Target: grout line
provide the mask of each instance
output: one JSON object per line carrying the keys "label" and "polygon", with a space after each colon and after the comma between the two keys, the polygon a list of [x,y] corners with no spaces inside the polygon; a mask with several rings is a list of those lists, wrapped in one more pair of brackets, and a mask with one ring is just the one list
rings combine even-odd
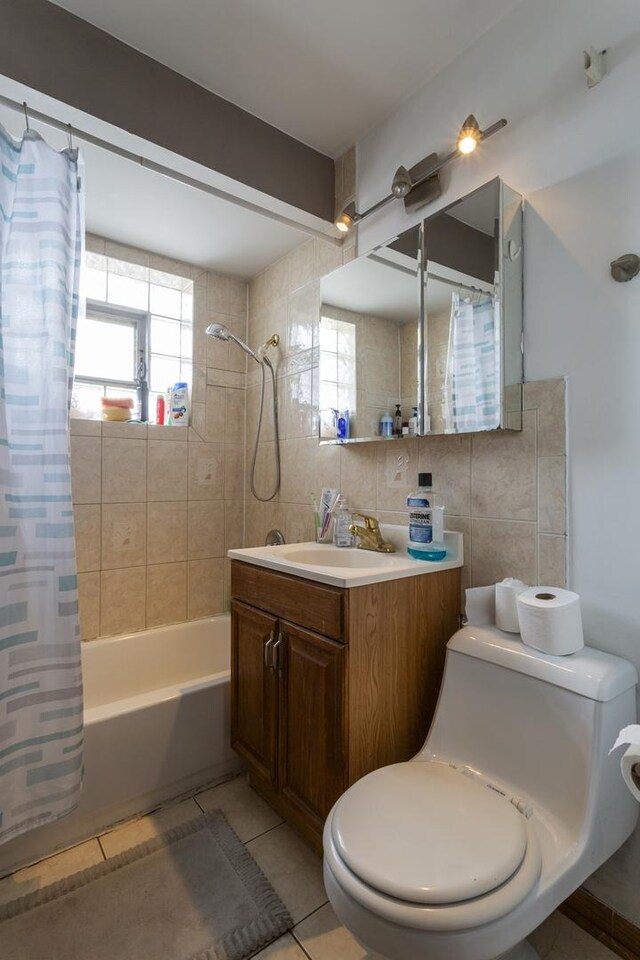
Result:
{"label": "grout line", "polygon": [[254,836],[244,842],[245,846],[260,838],[264,836],[286,823],[287,822],[281,819],[281,822]]}
{"label": "grout line", "polygon": [[304,945],[301,941],[296,935],[295,931],[297,923],[289,932],[292,937],[294,941],[298,946],[304,955],[309,960],[313,960],[312,956],[306,949]]}
{"label": "grout line", "polygon": [[94,839],[96,839],[98,843],[104,860],[106,861],[108,858],[104,849],[101,836],[98,836]]}

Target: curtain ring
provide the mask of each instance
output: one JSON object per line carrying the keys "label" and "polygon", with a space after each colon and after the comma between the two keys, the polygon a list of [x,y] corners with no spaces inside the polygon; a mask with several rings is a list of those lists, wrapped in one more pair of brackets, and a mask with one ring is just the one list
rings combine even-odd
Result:
{"label": "curtain ring", "polygon": [[23,105],[24,112],[26,127],[26,131],[30,133],[30,127],[28,113],[27,102],[25,101],[24,100]]}
{"label": "curtain ring", "polygon": [[69,150],[73,150],[72,128],[72,126],[70,122],[68,125],[68,138]]}

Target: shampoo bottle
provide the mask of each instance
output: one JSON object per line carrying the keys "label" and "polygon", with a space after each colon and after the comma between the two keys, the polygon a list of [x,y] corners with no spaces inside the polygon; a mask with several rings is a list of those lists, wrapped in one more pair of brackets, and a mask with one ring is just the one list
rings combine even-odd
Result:
{"label": "shampoo bottle", "polygon": [[170,418],[171,425],[182,426],[189,426],[189,409],[188,386],[186,382],[177,382],[171,389],[170,412]]}

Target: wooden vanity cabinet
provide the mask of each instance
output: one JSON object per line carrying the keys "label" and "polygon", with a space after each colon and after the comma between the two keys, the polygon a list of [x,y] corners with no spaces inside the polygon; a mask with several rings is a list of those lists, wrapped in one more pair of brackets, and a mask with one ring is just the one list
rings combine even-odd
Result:
{"label": "wooden vanity cabinet", "polygon": [[252,785],[314,846],[320,850],[323,823],[334,802],[349,785],[368,772],[386,764],[410,759],[424,742],[434,710],[442,675],[446,643],[458,626],[460,571],[456,569],[346,589],[333,587],[232,560],[231,744],[247,763]]}

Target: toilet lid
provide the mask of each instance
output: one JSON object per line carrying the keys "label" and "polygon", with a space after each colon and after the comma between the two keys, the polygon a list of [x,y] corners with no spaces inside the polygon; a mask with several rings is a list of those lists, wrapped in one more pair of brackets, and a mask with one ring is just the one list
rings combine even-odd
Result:
{"label": "toilet lid", "polygon": [[442,762],[411,761],[382,768],[364,777],[350,788],[338,801],[332,817],[332,836],[341,859],[359,878],[379,891],[398,899],[424,904],[452,904],[487,894],[511,877],[523,860],[527,844],[524,818],[506,798],[478,780],[471,779]]}

